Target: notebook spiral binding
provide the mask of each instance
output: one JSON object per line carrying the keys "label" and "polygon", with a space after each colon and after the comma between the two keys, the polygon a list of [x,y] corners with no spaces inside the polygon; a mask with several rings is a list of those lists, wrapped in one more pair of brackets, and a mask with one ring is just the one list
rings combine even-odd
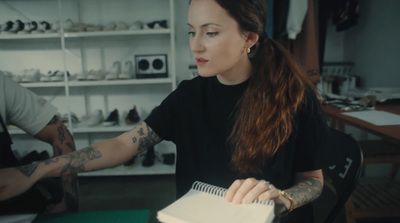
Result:
{"label": "notebook spiral binding", "polygon": [[[208,184],[203,182],[197,181],[193,183],[192,189],[195,190],[207,193],[221,197],[225,197],[225,196],[227,189],[220,187]],[[256,199],[251,203],[266,205],[274,205],[274,201],[272,200],[267,200],[263,201]]]}

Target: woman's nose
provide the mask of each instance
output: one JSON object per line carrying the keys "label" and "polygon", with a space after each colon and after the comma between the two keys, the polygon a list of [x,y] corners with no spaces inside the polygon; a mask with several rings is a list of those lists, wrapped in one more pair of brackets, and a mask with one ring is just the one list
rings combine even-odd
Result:
{"label": "woman's nose", "polygon": [[202,51],[204,51],[204,49],[205,49],[203,44],[202,44],[201,40],[198,36],[194,36],[196,37],[191,38],[190,42],[190,46],[193,53],[198,53]]}

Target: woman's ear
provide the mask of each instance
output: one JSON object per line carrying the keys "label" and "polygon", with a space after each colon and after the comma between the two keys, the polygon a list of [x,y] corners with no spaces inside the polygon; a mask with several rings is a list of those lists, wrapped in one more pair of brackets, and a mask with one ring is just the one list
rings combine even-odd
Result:
{"label": "woman's ear", "polygon": [[254,32],[248,32],[247,35],[246,44],[248,48],[250,48],[254,46],[258,41],[259,37],[259,35]]}

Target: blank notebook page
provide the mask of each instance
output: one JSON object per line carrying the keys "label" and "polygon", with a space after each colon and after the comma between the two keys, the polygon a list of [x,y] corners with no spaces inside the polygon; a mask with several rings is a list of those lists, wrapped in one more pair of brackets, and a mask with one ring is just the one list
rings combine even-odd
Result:
{"label": "blank notebook page", "polygon": [[242,204],[238,205],[226,202],[224,197],[210,193],[191,189],[187,194],[175,202],[158,212],[158,218],[161,222],[170,223],[213,223],[211,222],[220,223],[251,222],[258,223],[265,223],[272,222],[274,215],[273,210],[274,206],[272,201],[265,203]]}

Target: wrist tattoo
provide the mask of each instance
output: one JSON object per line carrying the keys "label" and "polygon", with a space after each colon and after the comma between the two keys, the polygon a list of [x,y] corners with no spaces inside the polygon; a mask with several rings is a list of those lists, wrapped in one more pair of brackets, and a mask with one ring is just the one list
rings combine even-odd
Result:
{"label": "wrist tattoo", "polygon": [[32,164],[16,167],[15,168],[21,172],[23,174],[28,177],[30,177],[36,169],[39,164],[39,162],[33,162]]}
{"label": "wrist tattoo", "polygon": [[286,191],[289,195],[289,196],[293,198],[295,202],[295,206],[301,206],[305,204],[309,203],[316,199],[321,194],[322,190],[322,184],[319,180],[312,178],[307,178],[303,180],[302,180]]}

